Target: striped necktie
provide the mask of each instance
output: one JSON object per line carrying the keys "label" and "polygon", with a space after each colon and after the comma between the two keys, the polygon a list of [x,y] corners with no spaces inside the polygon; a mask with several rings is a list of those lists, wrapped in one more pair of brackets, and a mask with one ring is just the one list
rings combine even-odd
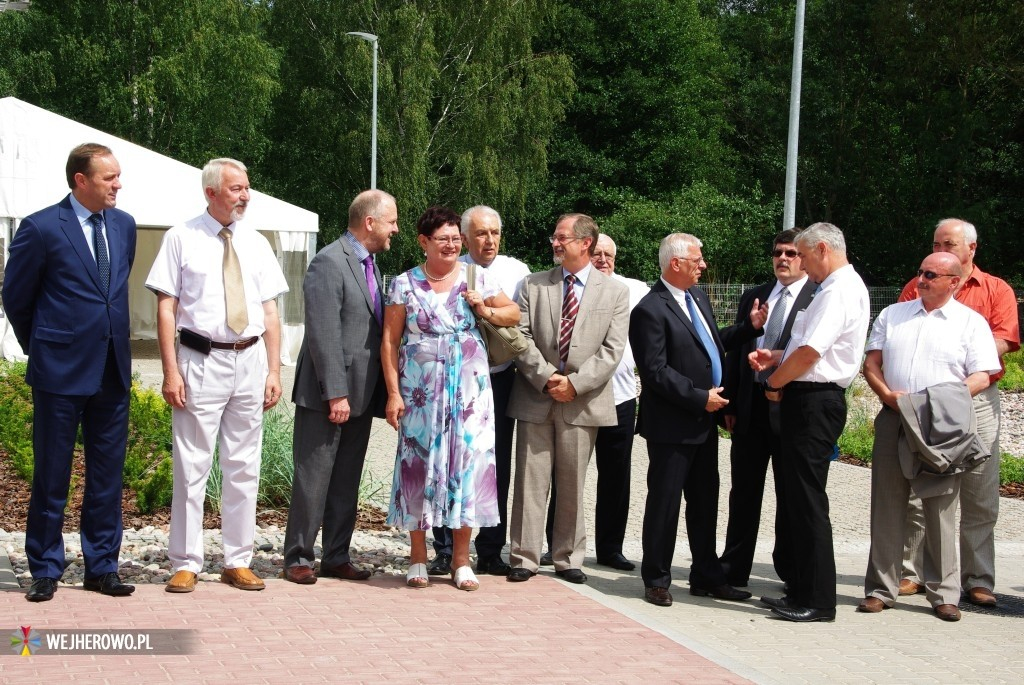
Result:
{"label": "striped necktie", "polygon": [[559,353],[563,371],[567,361],[572,334],[579,305],[574,288],[576,278],[572,273],[565,277],[566,286],[562,307],[559,340]]}

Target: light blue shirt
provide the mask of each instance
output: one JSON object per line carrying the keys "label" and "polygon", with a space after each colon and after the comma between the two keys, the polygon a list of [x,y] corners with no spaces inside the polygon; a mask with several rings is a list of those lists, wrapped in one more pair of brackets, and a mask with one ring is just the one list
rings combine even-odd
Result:
{"label": "light blue shirt", "polygon": [[[93,226],[88,220],[90,216],[95,213],[82,205],[75,197],[72,192],[69,197],[74,212],[79,221],[91,254],[96,260],[96,254],[93,237]],[[105,215],[101,229],[105,242],[109,245],[107,238]],[[104,212],[97,212],[103,216]],[[108,258],[109,256],[109,247],[108,249]]]}

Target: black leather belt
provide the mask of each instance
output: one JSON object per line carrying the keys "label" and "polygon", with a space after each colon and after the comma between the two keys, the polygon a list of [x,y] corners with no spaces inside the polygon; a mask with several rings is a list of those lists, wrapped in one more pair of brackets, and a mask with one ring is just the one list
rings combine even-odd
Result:
{"label": "black leather belt", "polygon": [[258,335],[253,337],[232,342],[223,342],[211,341],[210,346],[215,349],[242,351],[254,345],[259,339]]}
{"label": "black leather belt", "polygon": [[783,388],[788,392],[809,392],[832,391],[838,391],[843,392],[843,388],[833,382],[818,382],[792,381]]}

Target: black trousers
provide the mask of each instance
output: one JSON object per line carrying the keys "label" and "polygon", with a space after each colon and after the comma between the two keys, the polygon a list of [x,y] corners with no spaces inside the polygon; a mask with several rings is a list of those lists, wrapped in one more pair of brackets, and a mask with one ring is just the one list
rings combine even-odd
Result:
{"label": "black trousers", "polygon": [[682,497],[686,500],[685,520],[692,561],[689,579],[691,587],[712,588],[727,582],[716,552],[716,533],[719,481],[717,465],[718,433],[713,429],[704,443],[696,444],[673,444],[648,442],[649,466],[647,478],[648,492],[642,531],[643,553],[641,572],[645,587],[669,587]]}
{"label": "black trousers", "polygon": [[780,464],[787,500],[787,528],[792,551],[789,565],[792,572],[789,595],[799,606],[821,609],[834,609],[836,605],[836,575],[832,531],[826,487],[832,451],[844,427],[847,413],[844,391],[835,384],[792,382],[785,387],[781,404],[781,422],[782,426]]}
{"label": "black trousers", "polygon": [[769,404],[760,386],[754,386],[751,397],[751,411],[747,428],[742,434],[733,432],[730,456],[732,485],[729,496],[729,512],[725,547],[720,559],[728,582],[732,586],[747,586],[751,572],[759,529],[767,469],[770,461],[773,471],[776,500],[776,513],[774,530],[775,540],[773,555],[774,568],[780,580],[788,583],[792,575],[788,566],[792,553],[789,548],[786,514],[787,499],[780,464],[780,438],[771,428],[769,417]]}
{"label": "black trousers", "polygon": [[[507,533],[507,504],[510,485],[513,438],[516,420],[507,416],[507,409],[516,371],[514,365],[509,368],[490,375],[494,402],[495,446],[496,474],[500,523],[495,526],[480,528],[475,539],[475,548],[479,558],[486,558],[500,555],[506,543]],[[432,531],[433,535],[433,546],[437,554],[452,554],[453,548],[452,531],[446,527],[434,527]]]}

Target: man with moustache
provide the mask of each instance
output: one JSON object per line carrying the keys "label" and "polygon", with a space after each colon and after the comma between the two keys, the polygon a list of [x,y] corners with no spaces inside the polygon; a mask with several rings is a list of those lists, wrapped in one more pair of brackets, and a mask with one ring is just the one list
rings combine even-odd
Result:
{"label": "man with moustache", "polygon": [[[934,401],[955,402],[970,414],[971,397],[984,390],[1001,365],[994,340],[984,317],[952,298],[963,276],[959,259],[951,253],[935,252],[921,262],[916,287],[920,299],[894,304],[883,310],[875,320],[864,366],[865,378],[884,405],[875,421],[875,437],[872,457],[871,546],[865,583],[866,596],[857,609],[863,613],[877,613],[894,605],[899,592],[899,570],[902,557],[906,506],[912,490],[923,502],[926,564],[923,569],[928,598],[937,616],[946,621],[959,621],[960,580],[958,576],[955,534],[955,514],[964,466],[952,467],[938,478],[929,474],[911,477],[901,454],[901,415],[909,406],[903,396],[928,391],[950,393]],[[952,459],[976,455],[984,447],[973,432],[959,443],[949,434],[943,441],[943,455]],[[939,426],[921,424],[921,429],[952,431],[955,427],[948,417],[934,417]],[[952,405],[947,408],[965,428],[976,421],[961,421]]]}
{"label": "man with moustache", "polygon": [[350,556],[350,544],[357,518],[358,492],[373,416],[382,417],[386,394],[380,361],[383,315],[383,282],[373,256],[389,249],[392,236],[398,232],[398,213],[394,197],[382,191],[370,190],[360,193],[349,206],[348,231],[313,257],[304,280],[305,334],[297,362],[293,395],[295,410],[293,446],[294,477],[284,546],[285,580],[300,584],[316,583],[314,544],[322,524],[322,553],[319,576],[353,580],[367,580],[372,572],[353,566]]}
{"label": "man with moustache", "polygon": [[71,193],[57,204],[24,218],[12,240],[3,288],[3,304],[18,341],[28,356],[26,381],[32,389],[34,470],[24,546],[33,580],[25,599],[35,602],[51,600],[66,566],[62,533],[74,450],[79,424],[82,429],[87,482],[81,513],[81,537],[85,568],[84,589],[112,596],[129,596],[135,587],[121,582],[117,572],[122,535],[122,476],[126,452],[131,364],[130,356],[128,279],[136,252],[136,220],[115,206],[122,170],[109,147],[92,143],[76,146],[69,154],[65,173]]}
{"label": "man with moustache", "polygon": [[245,165],[235,159],[212,159],[202,170],[202,187],[208,207],[205,213],[168,231],[145,284],[158,296],[158,339],[163,369],[162,397],[172,406],[174,480],[168,555],[175,573],[164,589],[178,593],[192,592],[203,566],[203,506],[207,481],[218,440],[222,482],[221,514],[224,557],[221,581],[243,590],[263,590],[264,582],[250,571],[255,530],[256,500],[261,462],[263,414],[281,400],[280,327],[275,298],[289,288],[268,240],[255,231],[239,224],[248,206],[250,187]]}
{"label": "man with moustache", "polygon": [[[1001,414],[998,381],[1005,372],[1001,365],[992,375],[988,387],[974,395],[973,401],[978,421],[978,434],[992,455],[990,459],[963,475],[960,490],[960,582],[969,602],[980,606],[994,606],[998,603],[994,594],[995,562],[994,528],[998,517],[1000,454],[998,440]],[[934,232],[933,251],[953,254],[959,260],[963,275],[954,294],[956,300],[977,312],[987,321],[1000,356],[1020,349],[1020,337],[1016,297],[1011,287],[1004,280],[982,271],[974,262],[978,239],[976,227],[964,220],[951,218],[939,222]],[[907,538],[900,594],[911,595],[924,591],[922,542],[925,534],[923,513],[918,498],[912,496],[908,514]],[[898,301],[902,302],[917,299],[919,279],[912,279],[905,287]]]}
{"label": "man with moustache", "polygon": [[530,344],[516,361],[517,373],[507,413],[519,421],[513,510],[510,521],[511,548],[509,582],[528,581],[538,570],[544,537],[545,506],[552,480],[557,487],[552,556],[557,575],[570,583],[585,583],[588,579],[581,567],[587,549],[583,499],[586,472],[599,427],[615,425],[616,416],[611,379],[625,348],[629,313],[628,288],[593,268],[591,261],[599,233],[593,218],[579,213],[560,216],[551,239],[556,268],[526,277],[520,293],[521,328]]}
{"label": "man with moustache", "polygon": [[669,589],[682,496],[686,501],[686,529],[693,562],[689,577],[691,595],[738,601],[752,596],[729,585],[715,549],[719,482],[716,412],[729,404],[723,395],[721,362],[725,350],[757,336],[766,319],[768,309],[755,298],[747,320],[719,332],[708,296],[696,286],[707,265],[701,252],[702,242],[691,234],[675,233],[663,238],[659,251],[660,279],[631,313],[629,336],[642,386],[636,431],[646,439],[650,462],[647,475],[648,495],[643,520],[641,573],[647,602],[668,608],[674,602]]}
{"label": "man with moustache", "polygon": [[790,229],[775,235],[771,254],[775,280],[745,291],[739,298],[737,324],[744,319],[754,300],[767,303],[769,309],[768,322],[762,335],[727,353],[723,371],[725,396],[731,401],[721,412],[725,429],[731,433],[730,461],[732,486],[729,497],[729,514],[725,547],[720,559],[729,585],[747,587],[753,562],[758,534],[764,488],[769,459],[773,470],[776,503],[774,565],[779,578],[785,583],[791,575],[786,565],[789,561],[785,521],[786,498],[782,487],[779,459],[780,446],[778,405],[769,403],[763,395],[762,379],[751,368],[746,356],[757,348],[786,349],[797,314],[808,307],[816,288],[801,269],[801,262],[794,243],[798,230]]}

